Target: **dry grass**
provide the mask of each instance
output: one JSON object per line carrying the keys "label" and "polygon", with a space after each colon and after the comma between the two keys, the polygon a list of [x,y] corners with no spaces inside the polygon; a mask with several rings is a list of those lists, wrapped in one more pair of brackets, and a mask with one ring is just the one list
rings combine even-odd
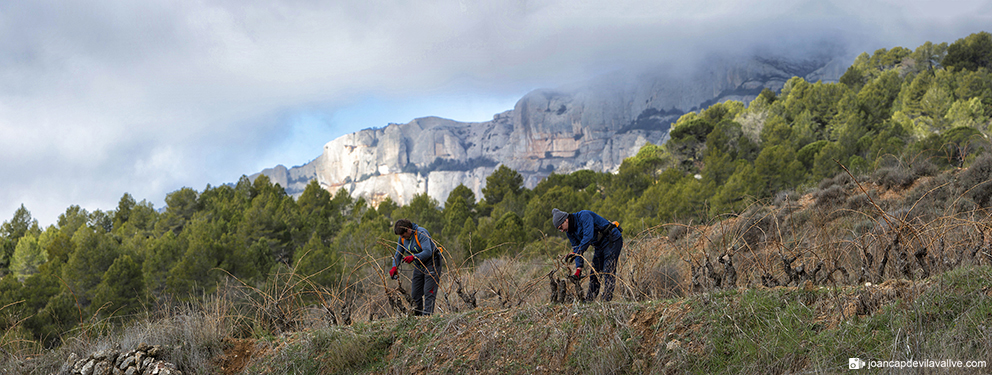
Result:
{"label": "dry grass", "polygon": [[231,309],[230,302],[221,296],[205,297],[199,305],[184,304],[168,309],[160,310],[149,316],[123,327],[116,326],[106,321],[100,321],[86,325],[78,331],[67,333],[68,338],[62,346],[52,350],[45,350],[38,346],[32,347],[31,353],[0,360],[0,374],[57,374],[67,368],[71,352],[80,357],[112,348],[128,350],[138,347],[142,342],[163,346],[164,350],[159,358],[176,364],[185,374],[215,374],[214,359],[223,354],[223,340],[231,335],[229,313]]}
{"label": "dry grass", "polygon": [[[992,260],[992,213],[976,200],[987,200],[987,180],[973,172],[962,176],[909,173],[895,166],[868,178],[841,175],[804,194],[783,194],[767,204],[756,204],[742,213],[704,224],[669,224],[640,233],[627,233],[618,268],[614,303],[576,304],[583,292],[567,279],[571,267],[559,257],[569,251],[564,241],[550,237],[526,249],[488,249],[510,255],[484,260],[460,259],[448,253],[433,317],[414,318],[409,304],[409,270],[392,282],[383,270],[394,242],[385,239],[349,254],[351,266],[332,289],[315,285],[293,269],[279,269],[264,285],[256,286],[233,280],[199,302],[162,310],[119,330],[104,321],[86,325],[60,348],[47,354],[15,328],[0,335],[0,367],[27,373],[57,373],[68,353],[86,354],[117,345],[128,347],[143,342],[169,347],[168,355],[186,374],[278,372],[298,373],[355,372],[407,373],[466,372],[554,373],[677,372],[773,373],[838,371],[842,355],[884,358],[933,357],[988,358],[992,350],[992,331],[982,323],[992,316],[988,266]],[[982,278],[978,287],[966,283],[977,272]],[[948,314],[934,305],[953,306]]]}

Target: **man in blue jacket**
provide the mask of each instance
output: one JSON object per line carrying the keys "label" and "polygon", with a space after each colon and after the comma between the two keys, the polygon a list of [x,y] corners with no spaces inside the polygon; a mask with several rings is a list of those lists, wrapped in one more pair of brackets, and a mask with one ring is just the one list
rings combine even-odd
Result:
{"label": "man in blue jacket", "polygon": [[411,295],[415,303],[415,315],[429,315],[433,313],[442,262],[442,256],[432,241],[428,231],[407,219],[401,219],[394,224],[394,233],[400,236],[389,275],[394,279],[398,278],[398,267],[401,261],[413,264],[414,268],[411,291]]}
{"label": "man in blue jacket", "polygon": [[589,289],[586,298],[586,302],[595,299],[599,292],[600,286],[600,276],[603,280],[603,301],[611,301],[615,284],[615,273],[623,244],[622,231],[612,222],[589,210],[583,210],[571,214],[554,208],[552,212],[552,223],[560,232],[565,232],[572,246],[572,252],[566,257],[566,261],[574,258],[576,269],[574,277],[580,279],[584,262],[582,255],[591,244],[596,250],[592,259],[593,271],[590,275]]}

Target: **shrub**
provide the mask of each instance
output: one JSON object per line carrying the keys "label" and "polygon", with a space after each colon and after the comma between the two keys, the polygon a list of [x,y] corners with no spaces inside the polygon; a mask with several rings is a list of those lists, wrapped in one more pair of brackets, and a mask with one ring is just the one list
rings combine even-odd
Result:
{"label": "shrub", "polygon": [[992,156],[986,154],[976,159],[969,168],[960,173],[958,180],[958,185],[963,194],[972,199],[977,204],[983,207],[988,206],[990,198],[992,198],[992,167]]}
{"label": "shrub", "polygon": [[910,204],[914,204],[920,209],[929,211],[936,210],[941,210],[945,208],[947,203],[956,195],[951,184],[953,176],[950,172],[937,175],[923,183],[918,184],[906,194],[906,202]]}
{"label": "shrub", "polygon": [[819,189],[824,190],[829,188],[833,186],[843,186],[847,184],[853,182],[849,174],[845,172],[841,172],[832,178],[828,178],[823,180],[819,183]]}
{"label": "shrub", "polygon": [[819,190],[813,194],[815,204],[818,208],[825,209],[835,207],[841,204],[845,201],[846,193],[842,186],[834,185],[830,185],[828,188]]}
{"label": "shrub", "polygon": [[851,196],[847,199],[846,206],[849,209],[857,211],[866,208],[871,207],[871,202],[868,196],[864,194],[859,194]]}
{"label": "shrub", "polygon": [[888,190],[897,188],[901,189],[910,186],[914,181],[913,175],[908,171],[902,168],[896,167],[889,167],[877,170],[873,175],[872,178],[877,184]]}
{"label": "shrub", "polygon": [[668,238],[672,243],[677,242],[683,238],[689,233],[691,228],[686,225],[672,225],[668,227]]}
{"label": "shrub", "polygon": [[910,167],[913,177],[916,178],[927,176],[934,176],[938,174],[940,170],[930,159],[926,158],[921,158],[916,161],[912,163]]}

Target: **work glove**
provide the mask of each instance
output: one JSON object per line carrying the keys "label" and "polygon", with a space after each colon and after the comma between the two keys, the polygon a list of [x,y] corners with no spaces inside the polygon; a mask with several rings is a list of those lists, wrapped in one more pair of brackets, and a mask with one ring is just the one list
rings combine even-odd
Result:
{"label": "work glove", "polygon": [[397,271],[397,267],[395,266],[391,268],[389,272],[390,277],[395,280],[396,279],[398,278]]}
{"label": "work glove", "polygon": [[407,263],[410,263],[414,261],[415,257],[416,256],[411,255],[407,255],[409,256],[404,257],[403,261]]}
{"label": "work glove", "polygon": [[581,267],[577,267],[575,271],[574,275],[568,277],[574,280],[577,280],[581,278],[581,272],[582,268]]}
{"label": "work glove", "polygon": [[568,254],[565,256],[565,261],[566,263],[571,262],[573,261],[576,256],[577,255],[573,252]]}

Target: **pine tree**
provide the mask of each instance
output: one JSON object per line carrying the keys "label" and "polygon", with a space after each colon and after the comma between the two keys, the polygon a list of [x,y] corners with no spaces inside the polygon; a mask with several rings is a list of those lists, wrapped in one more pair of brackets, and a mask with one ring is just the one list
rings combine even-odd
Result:
{"label": "pine tree", "polygon": [[102,276],[118,256],[118,243],[102,231],[97,231],[88,227],[82,227],[74,234],[72,240],[75,244],[75,251],[69,256],[68,261],[62,269],[62,277],[79,301],[82,306],[88,306],[95,292],[95,288],[102,280]]}
{"label": "pine tree", "polygon": [[120,316],[129,315],[140,311],[142,307],[141,300],[145,293],[145,286],[140,264],[134,261],[130,255],[123,255],[118,257],[104,274],[101,282],[96,288],[92,307],[99,310],[103,316]]}
{"label": "pine tree", "polygon": [[28,211],[23,204],[15,211],[13,218],[8,222],[4,222],[0,227],[0,260],[0,276],[2,276],[9,267],[19,241],[24,235],[30,232],[36,235],[40,233],[37,220],[33,219],[29,211]]}
{"label": "pine tree", "polygon": [[10,269],[19,281],[23,282],[25,278],[38,272],[38,267],[47,261],[47,256],[36,237],[30,233],[20,238],[18,242],[11,261]]}
{"label": "pine tree", "polygon": [[322,241],[319,236],[315,234],[304,246],[295,252],[296,257],[293,261],[297,275],[304,278],[318,285],[326,287],[334,287],[338,285],[343,267],[343,259],[329,246]]}
{"label": "pine tree", "polygon": [[482,190],[483,195],[487,205],[494,206],[499,203],[509,194],[519,194],[523,186],[523,178],[518,172],[506,166],[501,164],[491,175],[486,178],[486,185]]}

